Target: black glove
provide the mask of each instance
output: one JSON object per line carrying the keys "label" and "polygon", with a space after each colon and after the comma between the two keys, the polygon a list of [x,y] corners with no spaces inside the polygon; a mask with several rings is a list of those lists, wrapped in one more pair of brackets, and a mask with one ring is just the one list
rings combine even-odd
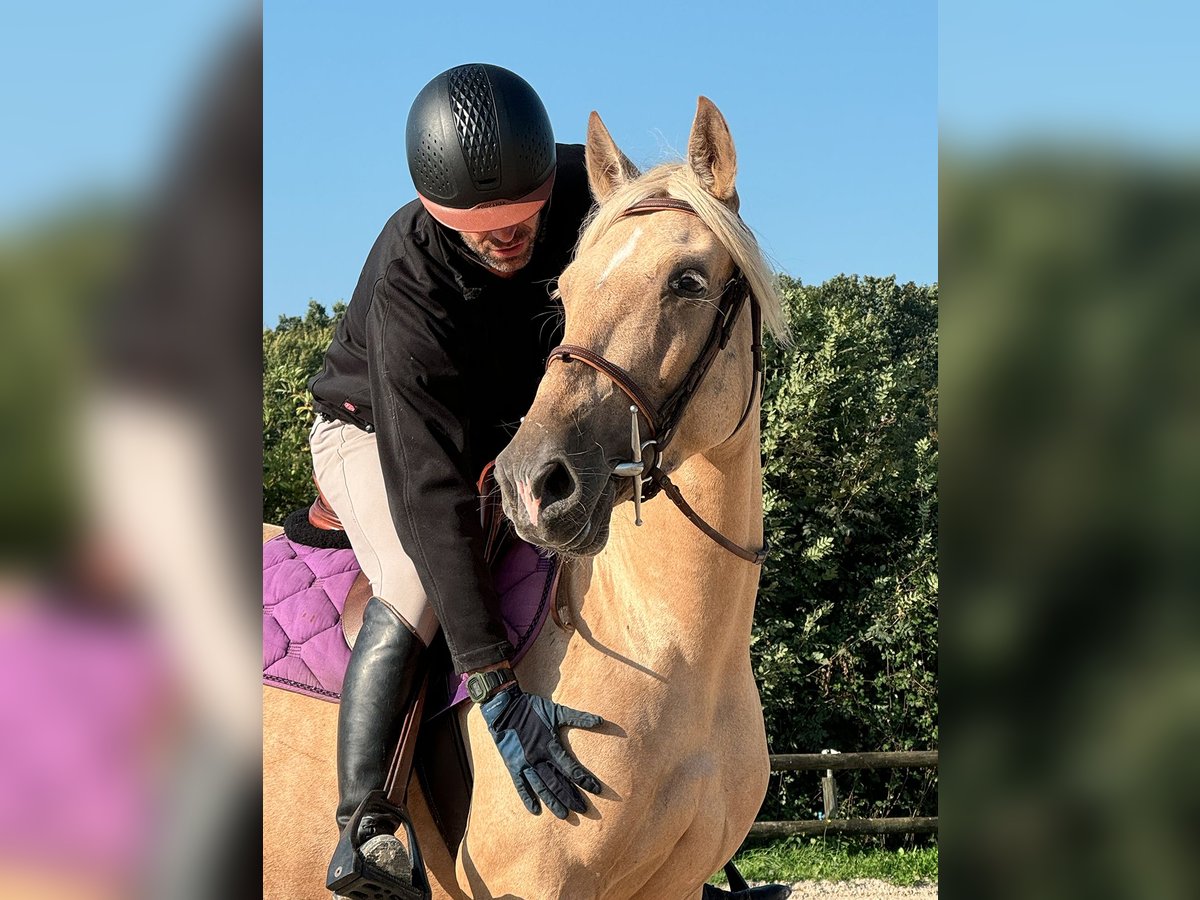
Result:
{"label": "black glove", "polygon": [[481,711],[520,796],[528,810],[535,815],[540,813],[539,797],[558,819],[566,819],[569,809],[581,813],[586,810],[586,805],[575,784],[592,794],[599,794],[601,787],[597,779],[568,753],[557,738],[557,728],[562,725],[591,729],[603,723],[600,717],[560,705],[540,696],[525,693],[515,683],[482,703]]}

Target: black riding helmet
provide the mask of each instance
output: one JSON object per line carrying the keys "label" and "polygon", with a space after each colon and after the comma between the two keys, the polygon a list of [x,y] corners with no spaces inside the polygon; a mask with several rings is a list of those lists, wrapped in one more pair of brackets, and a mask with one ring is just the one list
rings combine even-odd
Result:
{"label": "black riding helmet", "polygon": [[509,70],[491,64],[471,64],[454,67],[435,77],[418,94],[408,115],[406,139],[409,168],[420,199],[431,215],[443,224],[458,231],[481,232],[509,228],[531,217],[544,205],[552,189],[556,164],[555,142],[549,118],[540,99],[527,82]]}

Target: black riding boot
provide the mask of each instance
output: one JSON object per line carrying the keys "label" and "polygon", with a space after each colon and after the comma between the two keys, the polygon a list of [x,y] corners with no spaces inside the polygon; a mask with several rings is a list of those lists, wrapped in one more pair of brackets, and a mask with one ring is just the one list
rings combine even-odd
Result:
{"label": "black riding boot", "polygon": [[[378,598],[372,597],[365,606],[362,626],[355,643],[344,679],[338,719],[337,754],[339,801],[336,815],[339,831],[343,830],[368,793],[383,788],[408,708],[416,691],[419,665],[424,646],[398,615]],[[358,829],[363,841],[375,834],[394,833],[401,823],[388,817],[364,816]]]}

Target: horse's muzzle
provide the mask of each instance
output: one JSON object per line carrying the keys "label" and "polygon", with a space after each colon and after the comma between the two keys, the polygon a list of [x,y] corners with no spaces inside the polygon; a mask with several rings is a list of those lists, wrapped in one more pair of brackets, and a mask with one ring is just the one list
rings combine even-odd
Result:
{"label": "horse's muzzle", "polygon": [[610,476],[611,470],[600,447],[594,445],[591,450],[573,450],[565,444],[545,437],[544,431],[532,439],[520,431],[497,459],[495,473],[502,495],[504,512],[514,524],[521,538],[536,545],[568,555],[592,555],[600,551],[607,539],[608,520],[615,487]]}

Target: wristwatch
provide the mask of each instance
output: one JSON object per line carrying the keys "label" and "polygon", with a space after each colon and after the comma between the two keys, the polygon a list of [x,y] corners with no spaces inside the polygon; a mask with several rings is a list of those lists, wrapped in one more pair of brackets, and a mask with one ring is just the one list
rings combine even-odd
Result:
{"label": "wristwatch", "polygon": [[517,681],[511,667],[472,673],[467,680],[467,687],[468,695],[473,702],[480,703],[486,701],[505,685]]}

